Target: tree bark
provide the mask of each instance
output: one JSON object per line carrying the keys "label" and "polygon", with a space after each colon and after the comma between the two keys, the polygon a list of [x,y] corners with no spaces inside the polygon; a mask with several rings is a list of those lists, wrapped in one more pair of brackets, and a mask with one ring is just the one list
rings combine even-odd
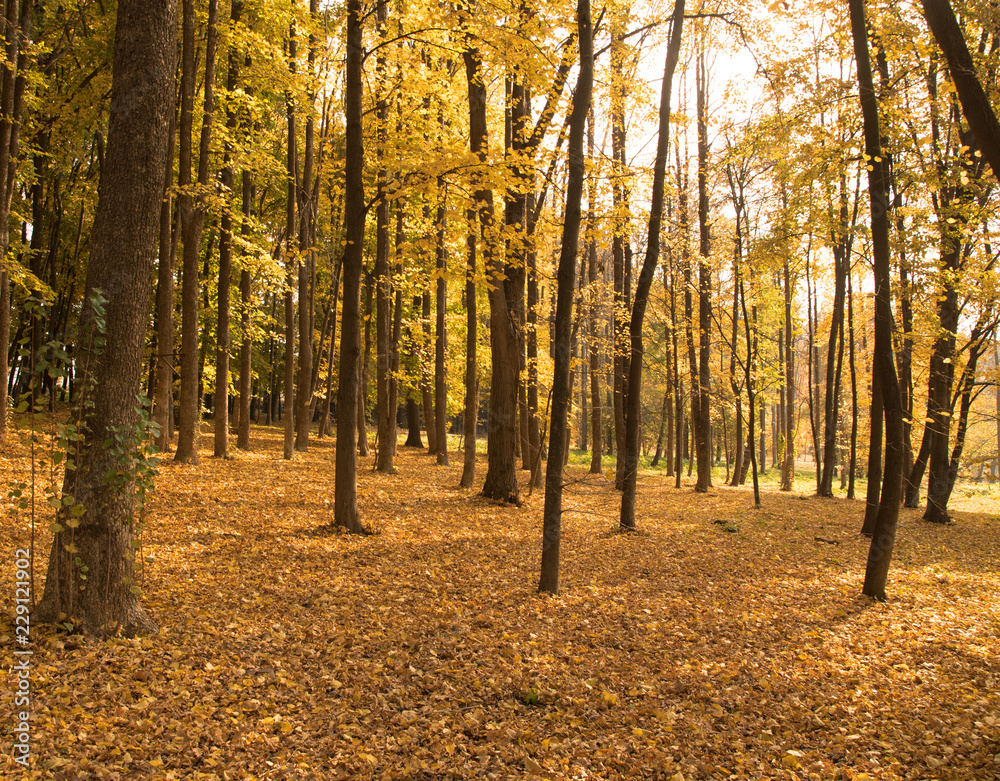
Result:
{"label": "tree bark", "polygon": [[[193,105],[196,79],[195,20],[194,0],[183,0],[182,57],[179,183],[180,190],[179,203],[183,249],[181,367],[180,416],[177,447],[174,458],[176,462],[197,464],[201,405],[199,369],[199,333],[200,247],[206,212],[205,194],[195,195],[192,190]],[[207,186],[209,174],[209,148],[214,110],[214,81],[217,33],[217,0],[210,0],[204,88],[204,109],[200,140],[197,184],[203,189]]]}
{"label": "tree bark", "polygon": [[156,290],[156,353],[153,410],[153,419],[157,426],[155,441],[159,452],[168,453],[170,448],[173,393],[175,340],[174,327],[175,283],[174,279],[173,196],[170,191],[173,180],[173,158],[176,112],[172,106],[168,130],[168,150],[163,176],[163,195],[160,207],[158,257],[158,276]]}
{"label": "tree bark", "polygon": [[625,412],[625,452],[618,457],[624,460],[624,467],[620,527],[624,530],[635,530],[635,503],[639,448],[639,425],[640,421],[643,350],[642,329],[648,298],[659,256],[661,227],[662,223],[667,159],[670,149],[670,113],[672,80],[679,56],[684,16],[684,0],[677,0],[672,17],[671,36],[668,44],[661,90],[657,147],[654,168],[646,251],[636,287],[629,325],[630,351],[628,363],[629,371]]}
{"label": "tree bark", "polygon": [[477,209],[473,206],[468,209],[467,216],[468,229],[467,242],[467,259],[465,292],[467,323],[465,385],[464,434],[464,449],[463,470],[460,485],[465,488],[472,488],[475,481],[476,435],[479,402],[478,391],[478,372],[477,359],[478,327],[475,277],[476,273],[476,233]]}
{"label": "tree bark", "polygon": [[696,492],[704,492],[712,487],[711,472],[711,448],[710,433],[711,421],[710,394],[711,296],[712,286],[709,260],[711,249],[711,239],[709,222],[708,173],[707,103],[708,77],[703,51],[698,58],[700,76],[697,80],[699,214],[700,237],[699,260],[699,368],[697,385],[699,401],[695,423],[697,470]]}
{"label": "tree bark", "polygon": [[593,80],[593,48],[589,0],[578,0],[577,12],[581,62],[579,79],[573,101],[568,142],[569,166],[563,235],[557,274],[557,293],[554,349],[554,367],[550,432],[545,482],[545,498],[543,512],[543,541],[539,591],[556,594],[559,588],[559,573],[564,449],[566,445],[566,425],[572,389],[569,379],[571,358],[572,314],[575,268],[582,214],[581,206],[586,167],[583,146],[585,125],[590,106]]}
{"label": "tree bark", "polygon": [[438,181],[439,201],[436,220],[436,271],[435,330],[435,404],[434,414],[435,438],[437,446],[437,465],[449,465],[447,441],[447,382],[445,360],[447,344],[446,324],[447,290],[445,277],[447,260],[445,241],[446,223],[446,195],[443,178]]}
{"label": "tree bark", "polygon": [[865,153],[873,163],[868,171],[875,284],[875,358],[882,389],[886,430],[883,481],[875,527],[867,561],[863,593],[881,601],[886,600],[886,585],[896,532],[901,494],[902,452],[902,407],[892,345],[892,331],[889,232],[888,228],[887,167],[881,153],[878,106],[873,84],[869,53],[863,0],[849,0],[850,13],[864,127]]}
{"label": "tree bark", "polygon": [[[65,613],[83,631],[97,635],[121,633],[129,636],[157,630],[133,591],[135,484],[127,478],[121,486],[104,479],[107,472],[120,470],[115,449],[102,445],[114,431],[133,430],[137,423],[135,398],[141,381],[143,347],[152,285],[158,220],[167,152],[167,138],[175,69],[175,2],[171,0],[119,0],[117,13],[107,151],[101,173],[86,288],[102,291],[106,299],[106,341],[102,352],[90,357],[96,366],[93,404],[86,416],[86,433],[74,471],[64,482],[63,495],[87,509],[79,519],[68,512],[59,518],[65,529],[54,536],[44,592],[34,617],[35,622],[55,622]],[[89,305],[83,317],[87,329],[97,328]],[[88,568],[86,581],[82,580],[78,561]]]}
{"label": "tree bark", "polygon": [[[229,439],[229,420],[228,409],[230,362],[229,355],[230,293],[232,269],[233,192],[235,176],[231,161],[232,142],[227,140],[225,145],[224,162],[220,177],[224,202],[220,218],[217,337],[215,410],[214,419],[214,457],[224,458],[228,455]],[[236,46],[231,41],[228,59],[227,92],[232,95],[239,82],[239,58]],[[239,23],[243,6],[242,0],[234,0],[231,5],[231,30]],[[230,106],[227,110],[227,129],[231,135],[238,125],[236,112]]]}
{"label": "tree bark", "polygon": [[[504,264],[495,246],[493,233],[494,205],[492,190],[479,183],[474,197],[478,205],[490,310],[490,342],[493,380],[491,384],[487,448],[487,472],[482,493],[485,497],[516,504],[520,503],[515,466],[517,367],[517,321],[508,304],[504,291]],[[484,167],[487,159],[488,131],[486,116],[486,87],[483,81],[481,56],[468,36],[462,58],[465,62],[469,97],[470,149]]]}
{"label": "tree bark", "polygon": [[[376,83],[380,85],[376,103],[377,156],[379,163],[377,178],[380,195],[375,209],[376,223],[376,247],[373,274],[376,287],[376,415],[377,437],[376,471],[388,474],[395,474],[394,460],[396,448],[396,410],[390,404],[392,323],[390,319],[393,288],[389,265],[389,203],[387,197],[388,176],[387,155],[389,104],[383,86],[387,64],[385,48],[379,47],[376,60]],[[388,3],[384,0],[377,0],[376,15],[380,43],[383,47],[387,36]]]}
{"label": "tree bark", "polygon": [[361,0],[347,0],[347,44],[345,88],[346,151],[345,156],[345,240],[343,267],[343,293],[337,422],[334,519],[336,524],[352,533],[364,534],[366,530],[360,519],[357,503],[357,414],[359,395],[359,374],[361,357],[360,304],[365,216],[363,171],[364,159],[362,116],[363,86],[362,76],[364,55]]}

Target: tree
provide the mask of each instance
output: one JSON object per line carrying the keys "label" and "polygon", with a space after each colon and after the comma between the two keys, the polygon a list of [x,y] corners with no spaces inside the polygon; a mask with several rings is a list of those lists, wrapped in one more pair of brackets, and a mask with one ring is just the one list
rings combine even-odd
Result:
{"label": "tree", "polygon": [[646,252],[637,283],[629,324],[628,375],[625,411],[625,450],[618,455],[624,462],[620,527],[625,530],[635,530],[635,499],[639,452],[639,418],[641,407],[641,393],[643,350],[643,324],[649,293],[658,261],[663,210],[667,159],[670,148],[669,125],[672,81],[679,55],[684,15],[684,0],[677,0],[672,17],[671,33],[666,56],[660,102],[658,136],[652,188]]}
{"label": "tree", "polygon": [[[81,518],[64,512],[50,554],[45,588],[35,619],[44,622],[61,621],[65,615],[86,632],[100,635],[121,632],[129,636],[157,629],[132,589],[134,484],[105,479],[120,469],[117,450],[104,442],[137,426],[136,399],[142,371],[142,350],[153,278],[157,233],[175,69],[175,0],[120,0],[117,13],[107,151],[102,166],[87,282],[89,289],[102,291],[106,299],[106,343],[100,355],[91,356],[96,365],[93,403],[85,418],[85,434],[74,472],[65,479],[64,495],[87,510]],[[93,309],[88,308],[83,318],[87,329],[97,328]]]}
{"label": "tree", "polygon": [[[227,200],[220,218],[217,337],[215,408],[214,418],[214,457],[224,458],[228,455],[229,431],[229,419],[228,408],[230,364],[229,357],[230,305],[233,235],[232,194],[235,181],[235,175],[231,160],[232,152],[232,141],[226,140],[223,167],[220,175],[223,197]],[[227,96],[234,92],[239,82],[239,55],[234,42],[230,42],[226,88]],[[243,0],[234,0],[231,5],[231,29],[239,23],[243,8]],[[237,113],[230,105],[227,109],[226,129],[231,133],[237,128]]]}
{"label": "tree", "polygon": [[363,72],[362,3],[358,0],[347,0],[347,45],[344,105],[346,125],[345,176],[345,244],[343,258],[343,293],[339,381],[337,401],[337,429],[334,510],[334,523],[352,533],[362,534],[366,531],[360,520],[357,503],[357,426],[361,361],[361,305],[360,298],[363,267],[363,241],[365,224],[364,186],[363,177],[364,155],[362,122]]}
{"label": "tree", "polygon": [[570,379],[571,373],[572,308],[575,285],[575,272],[582,214],[581,206],[586,167],[583,144],[586,123],[590,108],[594,66],[593,42],[589,0],[578,0],[578,33],[581,66],[570,119],[568,150],[569,156],[569,172],[566,192],[565,215],[557,276],[557,296],[554,345],[554,368],[550,432],[545,481],[545,498],[543,512],[543,541],[539,592],[558,593],[564,451],[568,446],[566,429],[572,390]]}
{"label": "tree", "polygon": [[868,556],[863,593],[881,601],[886,600],[886,583],[894,545],[900,504],[903,457],[902,426],[902,406],[892,344],[892,322],[890,280],[890,258],[886,164],[882,155],[877,98],[874,89],[868,46],[864,4],[863,0],[849,0],[850,14],[864,127],[865,156],[868,163],[868,176],[872,243],[875,277],[875,361],[882,393],[885,424],[885,455],[882,487],[876,521]]}
{"label": "tree", "polygon": [[1000,126],[990,101],[977,75],[976,67],[957,21],[948,0],[921,0],[928,26],[945,55],[948,62],[963,111],[996,178],[1000,181]]}
{"label": "tree", "polygon": [[208,184],[210,143],[214,110],[214,82],[216,54],[218,1],[210,0],[207,32],[204,87],[204,109],[199,144],[197,195],[192,184],[193,106],[196,76],[195,27],[194,0],[183,0],[183,40],[181,93],[179,201],[183,247],[182,316],[180,423],[175,461],[196,464],[201,410],[199,366],[199,329],[200,251],[207,207],[205,190]]}

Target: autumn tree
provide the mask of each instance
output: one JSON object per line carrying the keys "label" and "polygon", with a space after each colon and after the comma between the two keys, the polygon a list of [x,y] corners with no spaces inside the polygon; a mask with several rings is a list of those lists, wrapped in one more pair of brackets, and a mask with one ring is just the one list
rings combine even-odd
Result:
{"label": "autumn tree", "polygon": [[641,407],[641,394],[643,350],[643,326],[649,293],[658,262],[663,211],[667,159],[670,151],[670,111],[673,75],[679,58],[684,16],[684,0],[677,0],[672,16],[670,38],[668,43],[660,101],[658,135],[654,169],[646,252],[637,283],[629,324],[629,337],[628,374],[625,413],[625,451],[618,454],[624,463],[620,527],[625,530],[633,530],[635,526],[635,500],[639,453],[639,418]]}
{"label": "autumn tree", "polygon": [[564,451],[568,445],[566,430],[572,388],[570,380],[572,314],[577,256],[582,215],[582,197],[586,171],[586,161],[584,153],[584,135],[591,102],[594,73],[593,35],[589,0],[579,0],[577,11],[580,70],[570,115],[568,148],[569,165],[562,239],[557,275],[557,295],[553,349],[555,358],[550,429],[550,443],[547,456],[543,518],[543,542],[539,591],[558,594]]}
{"label": "autumn tree", "polygon": [[[107,150],[102,167],[88,273],[88,289],[101,291],[106,298],[105,343],[99,354],[89,356],[96,366],[92,402],[84,422],[85,436],[78,455],[72,454],[77,468],[67,475],[64,485],[64,504],[50,554],[45,588],[35,619],[45,622],[71,620],[87,633],[132,635],[157,629],[145,612],[133,587],[135,491],[131,479],[118,480],[122,467],[117,447],[105,444],[106,439],[126,441],[137,425],[136,396],[141,383],[142,353],[152,282],[174,78],[176,6],[174,0],[120,0],[117,12]],[[97,313],[89,307],[83,321],[91,332],[100,327]],[[77,505],[86,509],[82,516],[68,509]],[[95,346],[97,339],[80,343]]]}

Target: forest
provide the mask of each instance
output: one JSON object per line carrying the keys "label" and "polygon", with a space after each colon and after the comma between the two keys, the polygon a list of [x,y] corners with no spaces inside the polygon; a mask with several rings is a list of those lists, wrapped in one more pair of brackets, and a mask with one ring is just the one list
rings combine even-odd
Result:
{"label": "forest", "polygon": [[1000,194],[1000,14],[993,3],[970,0],[605,3],[522,0],[442,4],[379,0],[4,0],[0,97],[0,447],[6,508],[3,636],[9,772],[66,778],[1000,778],[998,637],[1000,454]]}

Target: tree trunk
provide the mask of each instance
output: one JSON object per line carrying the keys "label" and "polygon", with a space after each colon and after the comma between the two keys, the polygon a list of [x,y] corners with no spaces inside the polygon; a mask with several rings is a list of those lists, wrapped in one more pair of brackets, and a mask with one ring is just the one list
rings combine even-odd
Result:
{"label": "tree trunk", "polygon": [[875,280],[875,359],[880,376],[886,427],[884,478],[874,532],[867,562],[863,593],[883,602],[886,598],[886,584],[894,544],[900,504],[902,464],[902,408],[892,346],[892,329],[889,233],[888,229],[887,166],[881,154],[878,107],[873,84],[868,48],[863,0],[849,0],[849,4],[864,126],[865,150],[869,160],[879,161],[870,167],[868,174],[871,205],[871,225]]}
{"label": "tree trunk", "polygon": [[[290,90],[285,95],[287,128],[286,171],[287,184],[285,238],[285,266],[286,280],[283,311],[285,329],[283,399],[284,403],[283,418],[283,458],[290,461],[294,453],[296,391],[295,380],[295,314],[293,294],[296,284],[298,263],[295,243],[297,176],[297,140],[294,98]],[[289,70],[294,74],[297,49],[294,23],[289,30],[288,50]]]}
{"label": "tree trunk", "polygon": [[624,460],[624,477],[620,521],[622,530],[635,530],[635,503],[639,448],[639,433],[643,352],[642,329],[648,298],[659,256],[667,158],[670,150],[670,112],[672,80],[679,56],[684,14],[684,0],[677,0],[674,10],[661,90],[657,147],[654,167],[646,252],[636,287],[629,326],[630,348],[625,420],[626,429],[625,452],[618,456]]}
{"label": "tree trunk", "polygon": [[581,58],[580,74],[571,112],[568,148],[569,160],[569,178],[567,186],[563,236],[557,274],[557,294],[554,351],[554,365],[550,434],[545,483],[545,498],[543,512],[543,541],[539,591],[556,594],[559,588],[559,573],[564,449],[566,440],[565,430],[572,389],[569,379],[571,358],[570,351],[575,268],[580,229],[582,192],[586,173],[583,140],[586,120],[590,107],[593,78],[593,50],[589,0],[578,0],[578,24]]}
{"label": "tree trunk", "polygon": [[[64,498],[87,509],[81,517],[67,511],[59,517],[63,530],[56,534],[50,554],[45,590],[33,618],[34,622],[56,622],[65,613],[82,630],[95,635],[123,633],[128,636],[157,630],[132,589],[136,500],[134,482],[126,475],[123,482],[104,480],[107,472],[121,473],[116,448],[103,447],[104,439],[123,429],[133,431],[137,424],[135,397],[139,390],[158,224],[175,69],[175,3],[171,0],[119,0],[117,15],[107,152],[101,172],[86,289],[103,291],[106,298],[106,342],[101,353],[88,358],[96,363],[93,403],[86,415],[86,434],[78,458],[70,452],[77,466],[64,482]],[[90,305],[85,306],[84,325],[92,334],[99,328]],[[82,580],[80,565],[87,567],[87,579]]]}
{"label": "tree trunk", "polygon": [[345,157],[345,239],[343,266],[343,293],[339,382],[338,391],[334,516],[335,524],[350,532],[362,534],[367,531],[361,522],[357,505],[357,410],[359,398],[361,348],[360,319],[360,297],[363,266],[363,246],[365,215],[363,169],[364,159],[362,116],[363,112],[363,84],[362,77],[364,54],[362,27],[362,5],[360,0],[347,0],[347,45],[345,87],[346,152]]}
{"label": "tree trunk", "polygon": [[[240,351],[239,406],[240,410],[237,437],[237,448],[244,451],[250,451],[250,422],[252,367],[252,336],[250,331],[251,285],[251,277],[249,269],[244,265],[240,275],[240,332],[241,342]],[[242,220],[241,231],[245,241],[250,235],[250,220],[252,216],[253,190],[250,171],[243,170],[242,175]]]}
{"label": "tree trunk", "polygon": [[[201,403],[199,369],[199,273],[200,247],[206,212],[206,202],[203,194],[195,198],[191,190],[193,107],[196,73],[194,0],[183,0],[182,58],[179,184],[181,189],[179,201],[183,250],[180,422],[175,462],[197,464]],[[199,145],[198,184],[203,188],[207,186],[209,174],[209,149],[214,109],[214,82],[217,30],[217,0],[210,0],[207,38],[203,120]]]}
{"label": "tree trunk", "polygon": [[433,455],[437,453],[436,429],[433,404],[433,386],[428,365],[427,350],[431,343],[432,334],[430,322],[431,312],[431,302],[429,290],[425,289],[419,298],[415,297],[414,302],[415,307],[419,306],[421,314],[421,324],[423,335],[422,347],[420,357],[420,371],[423,420],[427,435],[428,445],[428,453]]}
{"label": "tree trunk", "polygon": [[366,457],[370,455],[368,441],[367,418],[368,383],[370,360],[372,295],[373,279],[367,274],[365,284],[365,301],[363,313],[364,330],[363,347],[363,357],[361,361],[358,388],[357,424],[358,452],[359,456]]}
{"label": "tree trunk", "polygon": [[[228,454],[229,428],[228,406],[230,365],[229,356],[230,301],[232,243],[232,225],[233,190],[235,181],[234,171],[231,163],[232,143],[228,139],[225,144],[224,163],[220,178],[225,201],[220,219],[217,338],[215,410],[214,421],[214,456],[225,458]],[[227,92],[233,94],[239,82],[239,58],[237,49],[231,42],[228,59]],[[243,5],[242,0],[233,0],[231,7],[231,30],[239,23]],[[238,125],[236,112],[230,106],[227,110],[227,128],[231,135]]]}
{"label": "tree trunk", "polygon": [[626,150],[625,104],[627,89],[623,68],[625,53],[624,27],[620,20],[615,19],[611,53],[612,81],[611,95],[613,166],[612,188],[614,223],[612,242],[613,276],[612,339],[614,420],[616,464],[615,488],[622,491],[624,483],[625,423],[626,386],[628,369],[626,364],[628,347],[626,294],[625,285],[626,247],[629,241],[630,222],[624,184],[626,172],[625,162]]}
{"label": "tree trunk", "polygon": [[155,441],[159,452],[166,453],[170,450],[171,429],[170,420],[173,402],[174,356],[175,348],[174,319],[175,296],[173,222],[173,197],[171,190],[173,179],[173,158],[176,112],[172,106],[169,123],[167,158],[163,176],[163,195],[160,206],[158,257],[158,274],[156,290],[156,353],[153,410],[153,419],[157,426]]}
{"label": "tree trunk", "polygon": [[[487,448],[487,473],[483,489],[484,497],[517,504],[520,500],[515,467],[515,441],[517,434],[515,426],[518,358],[517,351],[516,317],[509,306],[504,291],[504,273],[503,262],[494,245],[493,227],[494,217],[493,192],[479,185],[474,196],[478,205],[484,253],[484,266],[488,281],[488,298],[490,309],[490,341],[493,380],[491,384]],[[468,36],[462,58],[465,62],[469,96],[470,148],[484,166],[487,158],[488,130],[486,118],[486,87],[483,81],[481,56]]]}
{"label": "tree trunk", "polygon": [[[298,305],[299,335],[296,431],[295,449],[301,452],[308,450],[309,434],[313,416],[313,365],[314,359],[313,336],[315,312],[312,286],[314,258],[311,236],[315,218],[315,205],[312,201],[315,148],[315,120],[314,115],[315,93],[310,87],[307,96],[304,157],[301,181],[296,191],[298,210]],[[317,41],[314,33],[310,33],[308,41],[308,52],[307,56],[309,79],[315,78],[315,64]],[[319,11],[318,0],[309,0],[310,14],[314,22],[318,20]]]}
{"label": "tree trunk", "polygon": [[977,74],[977,70],[961,30],[948,0],[921,0],[928,26],[946,57],[964,114],[996,178],[1000,181],[1000,124]]}
{"label": "tree trunk", "polygon": [[[377,180],[381,196],[375,206],[376,228],[376,247],[373,273],[376,290],[376,419],[377,433],[376,470],[382,473],[395,474],[394,459],[396,447],[396,411],[390,403],[392,323],[390,318],[393,289],[389,265],[389,203],[385,196],[388,183],[387,155],[389,104],[386,94],[380,90],[376,100],[376,130],[378,143],[377,152],[379,164]],[[376,60],[376,84],[382,84],[387,66],[384,46],[387,34],[388,3],[384,0],[377,0],[376,9],[380,46]]]}
{"label": "tree trunk", "polygon": [[843,332],[844,310],[846,287],[846,275],[847,216],[848,211],[845,178],[841,175],[841,198],[838,231],[833,237],[835,288],[826,358],[823,429],[823,453],[821,474],[817,494],[827,497],[833,497],[832,482],[836,464],[841,372],[844,343]]}
{"label": "tree trunk", "polygon": [[447,292],[445,275],[447,259],[445,242],[446,222],[446,193],[443,178],[439,178],[438,185],[440,201],[438,205],[436,223],[436,273],[435,330],[435,407],[434,412],[435,440],[437,444],[437,465],[449,465],[447,441],[447,382],[445,360],[447,345],[446,322]]}
{"label": "tree trunk", "polygon": [[781,491],[791,491],[794,486],[795,462],[796,410],[794,341],[793,336],[793,305],[792,282],[789,262],[786,258],[784,265],[784,300],[785,310],[784,335],[784,347],[785,361],[784,368],[785,390],[785,446],[781,480]]}
{"label": "tree trunk", "polygon": [[478,322],[475,277],[476,273],[476,230],[477,210],[471,206],[467,212],[468,231],[467,240],[467,258],[465,291],[467,322],[464,424],[464,449],[463,470],[460,485],[465,488],[472,488],[475,481],[476,435],[479,402],[478,391],[477,347],[478,341]]}
{"label": "tree trunk", "polygon": [[854,317],[852,272],[848,269],[847,289],[848,301],[849,362],[851,386],[852,415],[850,441],[850,451],[848,469],[848,483],[847,498],[853,500],[855,496],[855,489],[857,465],[857,443],[859,411],[857,374],[855,348]]}
{"label": "tree trunk", "polygon": [[696,454],[697,458],[697,479],[695,491],[704,492],[712,487],[711,472],[711,451],[710,432],[711,422],[710,395],[711,299],[712,286],[709,259],[711,251],[711,242],[709,222],[708,171],[707,103],[708,79],[704,52],[699,55],[699,77],[697,81],[698,137],[699,222],[700,230],[699,269],[699,372],[697,388],[700,397],[695,422]]}

